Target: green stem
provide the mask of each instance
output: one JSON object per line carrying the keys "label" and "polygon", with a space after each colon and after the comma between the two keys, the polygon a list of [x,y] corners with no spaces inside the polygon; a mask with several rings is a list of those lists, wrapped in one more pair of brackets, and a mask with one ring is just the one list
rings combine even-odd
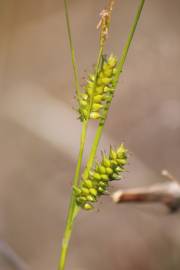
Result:
{"label": "green stem", "polygon": [[[58,265],[58,270],[64,270],[68,251],[69,243],[71,237],[74,221],[75,218],[79,210],[79,208],[77,207],[74,195],[73,190],[72,190],[70,202],[66,221],[66,225],[63,238],[61,250],[61,253]],[[74,178],[73,182],[73,186],[77,186],[78,184],[79,177],[81,166],[86,136],[88,124],[88,120],[84,120],[82,124],[82,129],[80,147],[78,159]],[[68,11],[67,2],[68,1],[64,0],[65,7],[65,11],[67,24],[69,41],[70,45],[72,62],[73,65],[74,75],[76,86],[76,91],[79,96],[80,91],[78,78],[77,73],[77,68],[75,60],[74,49],[72,43],[71,33],[69,19]],[[96,81],[97,79],[98,73],[101,62],[101,60],[103,52],[103,47],[100,47],[97,63],[96,68]],[[93,101],[93,96],[92,99],[90,103],[89,113],[90,115],[91,108]]]}
{"label": "green stem", "polygon": [[[65,264],[66,259],[69,245],[69,242],[71,237],[74,220],[79,210],[79,208],[77,207],[74,195],[73,190],[72,190],[70,202],[69,206],[68,213],[66,221],[66,225],[62,243],[61,254],[59,260],[58,266],[58,270],[64,270]],[[77,186],[78,182],[79,176],[82,160],[85,142],[86,138],[87,128],[88,121],[84,121],[82,125],[82,131],[81,136],[80,147],[77,164],[73,181],[73,186]]]}
{"label": "green stem", "polygon": [[100,139],[102,134],[102,130],[104,126],[100,125],[99,125],[96,132],[93,142],[91,150],[88,161],[87,160],[87,164],[83,174],[83,177],[86,178],[88,177],[89,171],[92,167],[96,154]]}
{"label": "green stem", "polygon": [[[71,237],[74,221],[75,218],[79,210],[79,208],[77,207],[74,195],[73,190],[72,190],[69,208],[66,223],[62,244],[61,253],[58,266],[58,270],[64,270],[67,255],[68,251],[69,243]],[[82,129],[80,147],[78,159],[73,182],[73,187],[78,185],[79,176],[80,172],[83,154],[86,137],[87,130],[88,124],[88,120],[84,120],[82,124]],[[99,52],[96,69],[96,80],[97,78],[97,77],[101,61],[103,50],[102,46]]]}
{"label": "green stem", "polygon": [[80,87],[78,75],[78,70],[75,57],[75,51],[73,45],[71,31],[70,23],[69,18],[68,7],[67,0],[64,0],[65,12],[66,21],[68,34],[69,44],[71,53],[72,67],[73,65],[74,78],[76,90],[76,93],[79,100],[80,92]]}
{"label": "green stem", "polygon": [[[63,270],[65,266],[65,263],[68,251],[69,243],[71,237],[74,221],[75,218],[79,210],[79,209],[76,204],[76,202],[74,196],[73,189],[72,192],[68,212],[65,230],[63,239],[62,243],[61,254],[59,261],[58,268],[58,270]],[[82,129],[80,147],[78,159],[73,182],[73,186],[77,186],[78,184],[79,177],[81,166],[84,148],[88,124],[88,120],[84,120],[82,124]],[[103,47],[101,47],[99,51],[99,53],[96,68],[96,81],[100,65],[103,52]]]}
{"label": "green stem", "polygon": [[135,16],[134,21],[131,28],[125,45],[122,51],[121,57],[117,67],[118,72],[117,73],[118,78],[119,76],[122,71],[124,64],[126,60],[129,49],[130,46],[136,29],[137,27],[138,22],[140,18],[141,13],[145,2],[145,0],[141,0],[139,5],[137,9],[137,12]]}
{"label": "green stem", "polygon": [[[63,240],[62,243],[62,247],[58,265],[58,270],[64,270],[68,250],[69,242],[71,237],[74,220],[79,210],[76,204],[74,194],[72,190],[71,197],[68,212]],[[142,0],[140,5],[128,38],[128,40],[123,50],[121,58],[118,64],[118,68],[119,76],[122,71],[123,66],[125,62],[130,45],[141,13],[145,0]],[[64,0],[66,20],[67,24],[68,34],[70,47],[71,51],[71,55],[73,67],[76,89],[77,96],[79,97],[80,91],[77,68],[74,50],[72,42],[70,26],[68,11],[67,0]],[[73,181],[73,186],[77,186],[78,184],[79,177],[82,160],[87,131],[88,121],[84,121],[82,125],[82,131],[81,136],[80,147],[77,164],[75,173]],[[104,124],[103,125],[99,125],[95,136],[93,144],[87,164],[87,168],[88,170],[92,167],[97,150],[98,145],[101,137]],[[103,52],[103,47],[101,47],[98,58],[96,69],[96,79],[99,69]],[[108,111],[107,110],[105,117],[106,119]]]}
{"label": "green stem", "polygon": [[[121,57],[117,67],[118,71],[118,74],[117,79],[119,79],[121,73],[127,57],[129,49],[139,20],[144,4],[145,0],[141,0],[139,5],[131,28],[126,42],[124,47],[122,51]],[[103,124],[99,124],[95,136],[89,157],[86,168],[84,172],[84,177],[88,176],[88,173],[92,166],[96,155],[97,150],[104,126],[108,113],[109,110],[105,111],[104,120]],[[110,108],[110,103],[109,106]]]}
{"label": "green stem", "polygon": [[[61,252],[58,265],[58,270],[62,270],[64,269],[70,240],[72,232],[72,229],[75,217],[79,210],[76,206],[73,190],[72,191],[69,206],[66,222],[66,225],[63,238]],[[64,0],[65,12],[68,34],[69,43],[70,47],[72,64],[73,68],[75,84],[77,96],[77,98],[79,98],[80,92],[80,86],[78,76],[78,71],[75,56],[75,51],[73,45],[69,18],[67,0]],[[81,137],[80,144],[79,154],[74,177],[72,186],[77,186],[78,184],[79,177],[82,161],[87,130],[87,121],[84,121],[82,125]]]}

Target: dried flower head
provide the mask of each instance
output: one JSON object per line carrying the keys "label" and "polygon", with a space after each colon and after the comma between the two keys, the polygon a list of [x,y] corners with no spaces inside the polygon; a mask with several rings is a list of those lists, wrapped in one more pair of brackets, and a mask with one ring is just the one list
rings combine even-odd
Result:
{"label": "dried flower head", "polygon": [[103,9],[100,13],[100,20],[97,26],[97,29],[101,29],[100,32],[100,45],[103,46],[104,46],[104,44],[108,37],[109,30],[111,18],[112,10],[113,10],[113,6],[115,2],[115,0],[110,0],[108,5],[106,9]]}

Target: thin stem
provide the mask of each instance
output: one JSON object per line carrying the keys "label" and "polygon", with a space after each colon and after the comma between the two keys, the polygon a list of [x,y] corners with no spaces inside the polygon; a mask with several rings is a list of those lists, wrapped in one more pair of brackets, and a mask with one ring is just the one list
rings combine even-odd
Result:
{"label": "thin stem", "polygon": [[102,133],[102,130],[104,126],[100,125],[99,125],[96,131],[96,132],[93,142],[91,150],[88,161],[86,167],[86,168],[83,174],[84,178],[87,178],[89,173],[89,171],[91,168],[93,164],[95,156],[96,156],[96,154],[99,143]]}
{"label": "thin stem", "polygon": [[[69,246],[69,242],[71,237],[74,221],[75,218],[79,210],[78,205],[77,207],[74,195],[73,190],[72,190],[70,202],[66,221],[66,225],[63,238],[62,244],[61,253],[58,265],[58,270],[64,270]],[[87,130],[88,124],[88,120],[84,120],[82,124],[82,129],[80,147],[78,159],[73,182],[73,187],[78,185],[79,176],[80,172],[83,154],[86,137]],[[65,11],[67,24],[69,40],[71,52],[74,74],[76,85],[76,90],[79,95],[80,92],[79,87],[79,83],[77,73],[77,69],[75,60],[74,51],[72,44],[72,41],[70,27],[68,11],[67,2],[68,1],[64,0],[65,7]],[[101,62],[101,60],[103,52],[103,47],[101,46],[99,51],[97,63],[96,68],[96,79],[95,79],[97,82],[97,78]],[[92,98],[90,102],[89,114],[90,114],[91,108],[93,101],[93,95]]]}
{"label": "thin stem", "polygon": [[137,27],[138,22],[140,18],[141,13],[145,2],[145,0],[141,0],[137,10],[137,12],[135,16],[134,21],[131,28],[128,36],[127,41],[122,51],[121,57],[117,67],[118,71],[117,74],[118,78],[119,76],[122,71],[124,64],[126,60],[129,49],[130,46],[136,29]]}
{"label": "thin stem", "polygon": [[68,34],[69,44],[71,53],[72,67],[73,65],[74,78],[76,90],[77,98],[79,98],[80,94],[80,85],[78,75],[78,70],[76,62],[74,46],[73,46],[71,30],[69,16],[67,0],[64,0],[65,12],[66,21]]}
{"label": "thin stem", "polygon": [[[126,42],[124,47],[122,51],[121,57],[117,67],[118,71],[118,75],[117,78],[119,78],[126,60],[128,54],[129,48],[131,44],[136,28],[142,11],[145,1],[146,0],[141,0],[137,10],[136,16],[135,17],[131,28]],[[105,113],[104,118],[105,119],[103,123],[104,124],[99,124],[95,136],[89,157],[86,168],[84,172],[84,176],[87,176],[89,171],[93,165],[94,159],[96,155],[97,150],[104,126],[108,113],[108,109]]]}
{"label": "thin stem", "polygon": [[[58,266],[58,270],[64,270],[65,264],[66,259],[69,245],[69,242],[71,237],[74,220],[79,210],[79,209],[76,204],[73,190],[72,190],[70,202],[69,206],[68,213],[66,221],[66,225],[62,243],[61,254],[59,260]],[[73,186],[77,186],[78,182],[79,176],[82,160],[85,142],[86,138],[87,128],[88,121],[84,121],[82,125],[82,131],[81,136],[80,147],[77,164],[73,181]]]}
{"label": "thin stem", "polygon": [[[58,266],[58,270],[64,270],[67,255],[68,251],[69,243],[71,237],[74,221],[75,218],[79,210],[78,205],[77,207],[76,203],[73,190],[72,190],[70,202],[68,212],[64,234],[62,244],[61,253]],[[78,159],[73,182],[73,187],[78,185],[79,176],[80,172],[83,154],[86,137],[87,130],[88,124],[88,120],[84,120],[82,124],[82,129],[80,147]],[[101,46],[99,53],[96,68],[96,81],[101,61],[103,50]],[[93,101],[92,99],[91,104]],[[92,104],[89,105],[92,106]]]}
{"label": "thin stem", "polygon": [[[70,203],[66,222],[66,226],[62,243],[61,253],[58,266],[58,270],[64,270],[68,250],[69,242],[71,237],[74,220],[79,210],[78,206],[76,204],[74,194],[72,190]],[[77,67],[75,59],[75,55],[73,46],[72,41],[70,25],[68,11],[67,0],[64,0],[66,20],[67,24],[68,34],[73,68],[76,87],[76,91],[78,98],[80,93],[80,89],[78,77]],[[77,186],[79,178],[80,171],[82,160],[87,131],[88,121],[83,121],[82,128],[80,147],[77,164],[75,173],[73,181],[73,186]],[[123,66],[127,56],[128,50],[132,40],[141,12],[143,5],[145,0],[141,1],[141,5],[139,6],[137,14],[132,28],[128,37],[128,40],[123,50],[122,56],[119,62],[118,67],[119,74],[121,73]],[[99,125],[97,130],[91,151],[89,159],[87,163],[87,169],[91,168],[96,154],[97,149],[104,125]],[[101,60],[103,53],[103,46],[100,47],[99,55],[96,67],[96,80],[97,76],[101,62]],[[105,118],[108,116],[106,112]]]}
{"label": "thin stem", "polygon": [[[71,237],[74,220],[77,214],[79,209],[76,205],[74,194],[72,189],[71,195],[68,212],[66,221],[66,225],[63,238],[61,252],[58,265],[58,270],[63,270],[65,266],[66,259],[69,245],[69,242]],[[79,98],[80,92],[80,86],[78,76],[78,71],[76,62],[75,57],[75,51],[73,45],[69,18],[67,0],[64,0],[65,12],[68,33],[69,43],[70,47],[72,64],[73,68],[75,84],[76,88],[77,98]],[[82,129],[81,133],[80,146],[76,168],[72,186],[77,186],[78,184],[79,177],[82,161],[84,149],[86,138],[88,122],[84,121],[82,124]]]}

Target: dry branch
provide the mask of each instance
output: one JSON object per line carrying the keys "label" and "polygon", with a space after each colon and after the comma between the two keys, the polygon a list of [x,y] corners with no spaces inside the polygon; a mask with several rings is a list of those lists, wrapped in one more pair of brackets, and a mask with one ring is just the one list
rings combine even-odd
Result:
{"label": "dry branch", "polygon": [[160,183],[145,187],[141,187],[129,189],[119,190],[115,192],[112,196],[112,198],[115,203],[161,203],[167,206],[170,210],[172,212],[179,210],[180,206],[180,185],[167,171],[163,171],[163,175],[169,178],[170,181]]}

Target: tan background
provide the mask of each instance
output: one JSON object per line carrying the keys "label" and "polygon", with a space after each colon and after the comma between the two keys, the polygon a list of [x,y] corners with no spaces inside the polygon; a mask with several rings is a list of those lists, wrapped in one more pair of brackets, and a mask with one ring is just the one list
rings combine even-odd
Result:
{"label": "tan background", "polygon": [[[58,257],[65,221],[70,189],[78,148],[80,127],[73,109],[75,104],[72,72],[62,0],[0,0],[0,173],[0,239],[5,241],[22,259],[29,269],[40,270],[56,269]],[[167,167],[178,179],[180,175],[179,161],[180,157],[180,48],[180,1],[154,0],[147,1],[124,70],[121,80],[105,129],[102,145],[107,148],[110,143],[116,145],[123,140],[131,152],[128,170],[122,183],[116,183],[116,187],[128,187],[148,184],[163,180],[160,176],[160,170]],[[67,266],[67,270],[109,270],[113,269],[134,270],[175,270],[180,268],[180,220],[178,214],[170,216],[162,206],[115,206],[108,197],[104,197],[97,207],[101,210],[90,213],[81,213],[75,225]],[[96,59],[98,34],[96,30],[96,25],[99,19],[98,14],[106,2],[102,0],[70,1],[70,11],[74,39],[81,78],[86,75],[86,70],[90,71]],[[138,0],[117,1],[113,17],[110,39],[107,50],[119,55],[125,40]],[[0,253],[0,269],[15,269],[3,255],[5,244],[1,242]],[[94,129],[93,124],[90,128],[89,146]]]}

